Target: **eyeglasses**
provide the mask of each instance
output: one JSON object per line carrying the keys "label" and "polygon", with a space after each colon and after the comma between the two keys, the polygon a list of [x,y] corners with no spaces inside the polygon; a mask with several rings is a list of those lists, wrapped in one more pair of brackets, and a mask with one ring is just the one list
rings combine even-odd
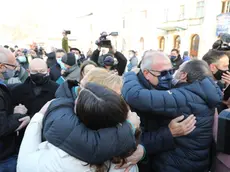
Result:
{"label": "eyeglasses", "polygon": [[[148,70],[148,72],[152,75],[156,77],[168,75],[167,74],[173,75],[175,71],[174,69],[170,69],[170,70],[159,71],[153,70]],[[151,72],[156,72],[161,74],[157,75]]]}
{"label": "eyeglasses", "polygon": [[19,66],[15,65],[14,65],[6,63],[0,63],[0,68],[3,67],[8,68],[8,66],[13,67],[13,71],[14,70]]}

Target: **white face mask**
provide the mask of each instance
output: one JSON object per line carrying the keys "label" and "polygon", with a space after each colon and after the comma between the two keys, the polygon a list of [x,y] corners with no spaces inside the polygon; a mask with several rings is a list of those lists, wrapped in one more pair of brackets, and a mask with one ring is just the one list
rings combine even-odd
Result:
{"label": "white face mask", "polygon": [[134,54],[131,54],[130,52],[129,57],[130,58],[134,57]]}
{"label": "white face mask", "polygon": [[101,50],[102,55],[108,54],[109,52],[109,48],[102,47]]}
{"label": "white face mask", "polygon": [[81,59],[80,58],[80,56],[75,54],[76,61],[77,60]]}

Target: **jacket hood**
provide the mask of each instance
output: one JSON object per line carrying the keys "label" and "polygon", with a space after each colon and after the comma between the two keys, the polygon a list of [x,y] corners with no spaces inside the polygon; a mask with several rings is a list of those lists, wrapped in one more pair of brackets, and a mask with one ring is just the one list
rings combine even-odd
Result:
{"label": "jacket hood", "polygon": [[210,108],[216,107],[218,104],[222,102],[223,95],[219,87],[210,77],[206,77],[206,78],[200,81],[197,81],[184,87],[182,87],[189,91],[197,95],[203,99],[207,104]]}
{"label": "jacket hood", "polygon": [[73,98],[74,100],[74,96],[75,98],[73,91],[72,93],[72,88],[76,86],[78,86],[78,82],[76,81],[68,80],[66,81],[62,84],[60,85],[55,94],[56,98]]}

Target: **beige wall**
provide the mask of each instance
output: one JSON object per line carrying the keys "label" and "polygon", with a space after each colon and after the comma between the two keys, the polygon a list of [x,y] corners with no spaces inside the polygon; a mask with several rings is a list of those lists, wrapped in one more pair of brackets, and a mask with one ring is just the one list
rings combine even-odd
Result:
{"label": "beige wall", "polygon": [[[174,35],[180,35],[181,39],[181,52],[190,51],[191,39],[192,35],[197,34],[200,36],[200,42],[199,47],[198,58],[200,58],[209,50],[216,39],[215,30],[216,32],[216,17],[221,11],[221,0],[205,0],[204,18],[200,20],[196,19],[196,10],[197,0],[173,0],[173,4],[171,0],[165,0],[164,2],[154,1],[146,1],[144,8],[148,11],[148,15],[147,19],[141,18],[141,11],[143,10],[143,6],[129,6],[131,12],[123,14],[127,21],[128,19],[126,29],[123,30],[123,37],[128,45],[125,46],[129,49],[135,49],[142,53],[142,52],[138,46],[140,38],[143,37],[145,41],[145,49],[158,49],[159,45],[158,36],[165,36],[165,52],[169,54],[174,45]],[[162,30],[156,29],[163,25],[185,26],[186,30],[172,31],[167,32]],[[184,5],[185,10],[184,17],[186,19],[194,18],[194,20],[184,21],[172,22],[180,19],[180,5]],[[168,9],[168,22],[165,23],[165,9]]]}
{"label": "beige wall", "polygon": [[[178,20],[180,15],[180,6],[184,4],[185,10],[184,15],[186,19],[195,18],[197,0],[166,0],[162,1],[156,0],[121,0],[113,4],[114,8],[105,8],[102,14],[100,9],[95,6],[99,4],[95,1],[89,3],[85,14],[89,12],[94,12],[93,16],[81,18],[75,18],[79,15],[75,10],[74,12],[75,6],[71,7],[69,11],[66,11],[67,18],[61,14],[57,7],[54,8],[54,12],[48,16],[42,13],[43,20],[35,16],[36,13],[29,17],[29,22],[36,22],[40,23],[36,27],[31,23],[33,29],[27,29],[28,31],[32,31],[27,41],[39,39],[57,47],[61,47],[62,29],[70,29],[73,33],[68,37],[71,39],[75,39],[77,41],[70,42],[70,45],[75,46],[81,49],[85,52],[90,48],[96,49],[95,41],[99,36],[100,32],[105,31],[119,31],[119,36],[113,41],[117,41],[117,49],[121,51],[123,48],[127,54],[128,50],[133,49],[139,52],[139,57],[144,52],[141,48],[140,39],[144,38],[144,49],[158,49],[159,47],[158,36],[165,36],[165,52],[168,54],[173,47],[175,35],[181,35],[181,51],[190,50],[191,37],[194,33],[200,35],[199,57],[202,57],[204,53],[208,50],[216,39],[215,31],[216,29],[216,17],[221,11],[221,0],[205,0],[205,9],[203,23],[187,27],[188,21],[173,22],[174,25],[182,25],[186,27],[186,30],[167,32],[157,29],[163,25],[171,25],[173,21]],[[168,22],[165,23],[165,9],[168,9]],[[145,18],[143,10],[147,10],[147,18]],[[10,33],[9,36],[5,36],[4,41],[11,38]],[[49,5],[43,11],[49,11]],[[125,28],[123,28],[123,19],[125,19]],[[108,5],[108,1],[104,0],[103,2]],[[84,8],[76,10],[84,11]],[[196,23],[198,21],[196,20],[190,22]],[[59,15],[55,14],[56,11]],[[46,21],[44,17],[47,17]],[[90,6],[93,11],[89,8]],[[62,16],[59,20],[57,19]]]}

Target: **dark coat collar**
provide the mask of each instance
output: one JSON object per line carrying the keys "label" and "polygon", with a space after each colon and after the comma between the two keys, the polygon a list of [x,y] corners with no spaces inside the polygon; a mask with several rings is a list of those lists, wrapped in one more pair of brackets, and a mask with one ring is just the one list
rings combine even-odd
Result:
{"label": "dark coat collar", "polygon": [[150,89],[148,90],[154,89],[154,88],[148,80],[147,81],[142,72],[143,71],[140,71],[137,76],[138,76],[138,78],[140,82],[145,88]]}
{"label": "dark coat collar", "polygon": [[[31,86],[32,88],[36,86],[32,81],[30,77],[29,76],[23,84],[24,89],[22,89],[26,92],[30,92],[31,90]],[[54,85],[50,82],[52,82],[50,79],[47,83],[41,86],[39,87],[41,87],[43,92],[51,92],[55,93],[56,89],[55,91],[52,86]]]}

